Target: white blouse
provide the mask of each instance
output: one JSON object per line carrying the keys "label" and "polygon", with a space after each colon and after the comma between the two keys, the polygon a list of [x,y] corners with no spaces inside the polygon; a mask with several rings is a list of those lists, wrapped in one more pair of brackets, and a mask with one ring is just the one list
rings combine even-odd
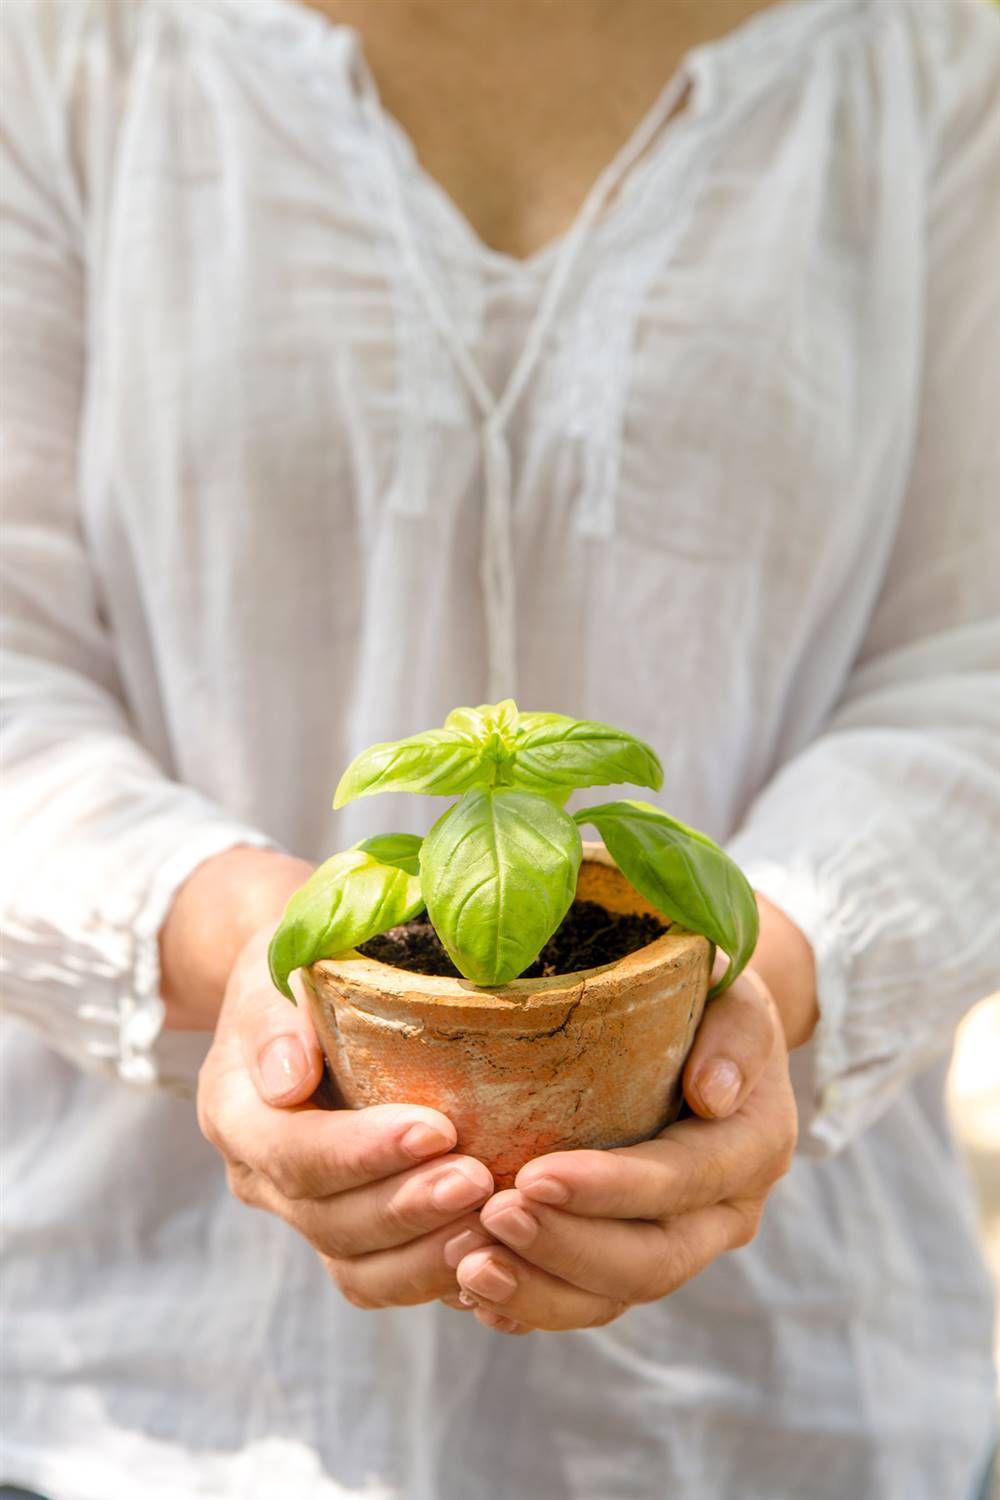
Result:
{"label": "white blouse", "polygon": [[[287,0],[6,0],[3,10],[4,705],[3,916],[6,1250],[6,1472],[60,1500],[153,1499],[648,1500],[674,1494],[753,1500],[965,1500],[985,1459],[993,1413],[989,1289],[975,1250],[973,1209],[943,1117],[942,1082],[956,1020],[997,981],[1000,895],[1000,420],[1000,25],[978,0],[805,0],[776,7],[685,59],[688,106],[665,126],[675,81],[565,237],[522,262],[484,247],[381,109],[354,34]],[[657,745],[666,766],[663,806],[726,841],[756,884],[803,927],[818,953],[822,1023],[794,1064],[804,1137],[794,1168],[774,1192],[759,1237],[672,1296],[596,1331],[508,1340],[441,1306],[363,1314],[340,1301],[305,1242],[227,1196],[221,1162],[198,1134],[189,1094],[203,1038],[160,1033],[156,934],[177,886],[200,861],[235,842],[271,842],[316,859],[378,828],[422,828],[423,804],[399,797],[328,811],[336,776],[360,746],[438,723],[450,707],[503,691],[523,703],[621,723]]]}

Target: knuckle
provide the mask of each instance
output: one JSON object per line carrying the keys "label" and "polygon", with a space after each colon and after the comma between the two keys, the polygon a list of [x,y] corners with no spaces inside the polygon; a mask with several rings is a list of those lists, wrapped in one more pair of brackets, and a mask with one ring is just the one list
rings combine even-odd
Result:
{"label": "knuckle", "polygon": [[344,1260],[364,1251],[353,1240],[347,1229],[334,1218],[327,1214],[322,1215],[319,1222],[305,1222],[301,1211],[293,1211],[292,1217],[296,1227],[321,1255],[333,1261]]}
{"label": "knuckle", "polygon": [[697,1258],[691,1246],[683,1239],[677,1238],[669,1240],[661,1260],[657,1280],[658,1289],[654,1294],[655,1299],[672,1294],[693,1277],[700,1268]]}
{"label": "knuckle", "polygon": [[408,1193],[400,1191],[398,1185],[388,1186],[379,1192],[376,1199],[376,1212],[380,1230],[393,1236],[411,1237],[420,1232],[424,1226],[419,1207]]}
{"label": "knuckle", "polygon": [[737,1217],[735,1223],[732,1248],[736,1249],[741,1248],[751,1243],[756,1237],[760,1226],[762,1211],[760,1206],[746,1206],[737,1210]]}
{"label": "knuckle", "polygon": [[386,1147],[384,1139],[378,1135],[364,1131],[359,1133],[351,1147],[350,1156],[358,1173],[367,1179],[374,1180],[381,1176],[385,1169]]}
{"label": "knuckle", "polygon": [[706,1186],[706,1190],[716,1202],[725,1195],[729,1173],[729,1164],[724,1156],[719,1152],[711,1151],[703,1163],[702,1179]]}
{"label": "knuckle", "polygon": [[658,1300],[674,1289],[674,1283],[669,1264],[665,1258],[643,1277],[638,1280],[632,1292],[631,1301],[637,1304],[644,1304]]}
{"label": "knuckle", "polygon": [[431,1278],[416,1272],[410,1272],[398,1277],[393,1287],[392,1304],[403,1306],[413,1306],[438,1298],[441,1294],[454,1285],[454,1277],[446,1281],[444,1277]]}
{"label": "knuckle", "polygon": [[727,1164],[720,1152],[708,1149],[698,1152],[684,1152],[683,1159],[678,1162],[678,1183],[682,1202],[707,1202],[716,1201],[724,1195],[727,1171]]}
{"label": "knuckle", "polygon": [[642,1269],[638,1271],[631,1287],[629,1303],[646,1303],[657,1300],[673,1290],[676,1253],[669,1231],[659,1231],[660,1242],[653,1253],[644,1259]]}
{"label": "knuckle", "polygon": [[574,1285],[585,1285],[587,1281],[594,1271],[594,1260],[593,1253],[582,1247],[578,1248],[572,1241],[560,1247],[557,1273],[560,1279]]}
{"label": "knuckle", "polygon": [[280,1194],[291,1202],[300,1202],[313,1196],[310,1174],[299,1156],[285,1150],[271,1153],[265,1166],[266,1175]]}
{"label": "knuckle", "polygon": [[626,1312],[631,1304],[627,1301],[616,1300],[608,1303],[606,1307],[601,1309],[584,1325],[589,1328],[597,1328],[605,1326],[616,1320]]}
{"label": "knuckle", "polygon": [[342,1295],[349,1304],[361,1310],[374,1310],[385,1305],[373,1297],[368,1290],[361,1287],[349,1261],[328,1259],[327,1264],[329,1272]]}
{"label": "knuckle", "polygon": [[415,1261],[409,1256],[400,1255],[377,1271],[374,1278],[370,1268],[362,1279],[359,1262],[353,1257],[323,1257],[329,1271],[345,1299],[354,1306],[367,1310],[397,1306],[413,1306],[446,1297],[456,1298],[458,1291],[454,1276],[436,1257]]}
{"label": "knuckle", "polygon": [[258,1199],[255,1189],[255,1174],[242,1162],[232,1161],[226,1165],[226,1175],[229,1191],[240,1202],[249,1206],[257,1206]]}
{"label": "knuckle", "polygon": [[269,1158],[262,1163],[263,1169],[270,1182],[281,1195],[291,1201],[298,1201],[300,1195],[298,1189],[298,1181],[287,1162],[280,1158]]}

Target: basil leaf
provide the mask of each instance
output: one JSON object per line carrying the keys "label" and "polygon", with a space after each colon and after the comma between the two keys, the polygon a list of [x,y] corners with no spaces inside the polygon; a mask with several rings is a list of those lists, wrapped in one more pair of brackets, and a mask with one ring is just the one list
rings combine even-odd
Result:
{"label": "basil leaf", "polygon": [[577,823],[589,822],[598,830],[606,846],[628,880],[661,913],[686,928],[709,938],[729,957],[729,968],[712,993],[723,992],[748,963],[757,942],[759,922],[755,894],[739,867],[707,835],[681,824],[647,802],[626,800],[580,810],[575,816]]}
{"label": "basil leaf", "polygon": [[360,753],[347,768],[336,790],[333,805],[336,809],[357,798],[388,791],[419,792],[442,795],[458,794],[489,779],[489,772],[482,769],[482,752],[467,735],[448,729],[434,729],[399,741],[377,744]]}
{"label": "basil leaf", "polygon": [[569,724],[575,722],[569,716],[552,712],[529,712],[519,713],[517,732],[517,739],[522,739],[528,732],[543,726],[558,723]]}
{"label": "basil leaf", "polygon": [[467,736],[476,746],[479,754],[480,773],[473,784],[485,787],[510,784],[512,763],[519,715],[514,699],[507,699],[495,705],[481,705],[475,708],[460,707],[448,714],[444,729]]}
{"label": "basil leaf", "polygon": [[[663,779],[662,765],[651,747],[623,731],[599,722],[574,720],[560,716],[553,722],[535,722],[518,738],[511,779],[513,785],[540,791],[555,786],[578,787],[622,783],[659,789]],[[546,720],[555,716],[531,715],[532,720]]]}
{"label": "basil leaf", "polygon": [[540,788],[534,795],[542,796],[560,808],[565,806],[573,792],[573,788],[569,786],[563,787],[556,786],[544,790]]}
{"label": "basil leaf", "polygon": [[382,864],[393,866],[411,875],[418,875],[420,850],[423,841],[420,836],[402,833],[392,833],[372,836],[358,843],[355,848],[370,854]]}
{"label": "basil leaf", "polygon": [[287,978],[296,969],[351,949],[382,932],[415,916],[424,907],[419,878],[392,864],[383,863],[362,849],[350,849],[327,859],[291,897],[269,947],[268,958],[272,981],[283,994],[294,1000]]}
{"label": "basil leaf", "polygon": [[481,705],[476,708],[460,707],[448,714],[444,728],[466,734],[476,743],[483,744],[497,733],[505,744],[513,742],[520,717],[514,699],[506,699],[495,705]]}
{"label": "basil leaf", "polygon": [[424,841],[421,857],[421,880],[428,913],[440,939],[459,971],[476,984],[497,987],[516,977],[533,962],[572,904],[582,852],[579,832],[572,818],[548,799],[512,789],[470,791],[434,825]]}

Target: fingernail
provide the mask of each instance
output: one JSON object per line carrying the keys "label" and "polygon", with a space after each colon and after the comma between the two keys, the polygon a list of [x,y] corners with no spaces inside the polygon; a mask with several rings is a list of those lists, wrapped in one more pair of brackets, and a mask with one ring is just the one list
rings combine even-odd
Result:
{"label": "fingernail", "polygon": [[416,1159],[425,1159],[451,1149],[455,1141],[438,1127],[421,1122],[413,1125],[402,1135],[400,1144],[407,1153]]}
{"label": "fingernail", "polygon": [[714,1059],[701,1070],[695,1080],[699,1097],[711,1114],[718,1116],[727,1114],[734,1104],[743,1086],[743,1077],[737,1065],[728,1059]]}
{"label": "fingernail", "polygon": [[483,1200],[490,1190],[491,1184],[482,1181],[478,1173],[474,1176],[456,1167],[439,1177],[430,1190],[430,1197],[434,1206],[444,1211],[457,1211],[469,1207]]}
{"label": "fingernail", "polygon": [[517,1286],[516,1279],[512,1273],[491,1261],[487,1260],[474,1268],[461,1279],[462,1288],[493,1303],[501,1303],[509,1299],[515,1291]]}
{"label": "fingernail", "polygon": [[295,1035],[284,1035],[271,1040],[258,1055],[258,1066],[264,1093],[269,1100],[279,1100],[301,1084],[308,1072],[308,1063],[302,1042]]}
{"label": "fingernail", "polygon": [[538,1222],[533,1216],[517,1207],[510,1207],[497,1212],[483,1220],[485,1227],[499,1239],[518,1249],[527,1248],[537,1236],[540,1227]]}
{"label": "fingernail", "polygon": [[464,1307],[469,1308],[477,1306],[476,1298],[464,1290],[460,1291],[458,1300]]}
{"label": "fingernail", "polygon": [[539,1202],[555,1206],[561,1205],[567,1202],[569,1197],[569,1189],[562,1183],[549,1177],[542,1177],[533,1180],[522,1186],[519,1181],[517,1184],[519,1191]]}
{"label": "fingernail", "polygon": [[475,1305],[474,1301],[463,1302],[460,1296],[454,1297],[443,1297],[438,1299],[441,1304],[453,1310],[468,1311],[471,1307]]}
{"label": "fingernail", "polygon": [[483,1236],[471,1230],[465,1230],[447,1241],[444,1247],[443,1256],[445,1263],[450,1269],[455,1269],[463,1258],[474,1251],[486,1248],[490,1242]]}

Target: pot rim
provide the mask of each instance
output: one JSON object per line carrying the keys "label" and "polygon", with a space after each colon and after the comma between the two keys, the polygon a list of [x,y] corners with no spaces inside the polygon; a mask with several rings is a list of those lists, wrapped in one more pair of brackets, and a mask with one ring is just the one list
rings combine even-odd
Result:
{"label": "pot rim", "polygon": [[[462,977],[425,975],[356,953],[320,960],[305,970],[319,987],[330,981],[346,982],[351,986],[415,1000],[467,1006],[490,1005],[505,1001],[522,1005],[529,999],[554,999],[564,992],[578,992],[585,984],[588,995],[596,1001],[604,990],[617,990],[625,980],[631,987],[636,981],[677,964],[699,946],[711,947],[708,939],[671,922],[662,936],[608,964],[535,979],[518,978],[500,986],[480,986]],[[622,880],[629,884],[602,843],[583,841],[583,863],[600,864],[617,872]]]}

